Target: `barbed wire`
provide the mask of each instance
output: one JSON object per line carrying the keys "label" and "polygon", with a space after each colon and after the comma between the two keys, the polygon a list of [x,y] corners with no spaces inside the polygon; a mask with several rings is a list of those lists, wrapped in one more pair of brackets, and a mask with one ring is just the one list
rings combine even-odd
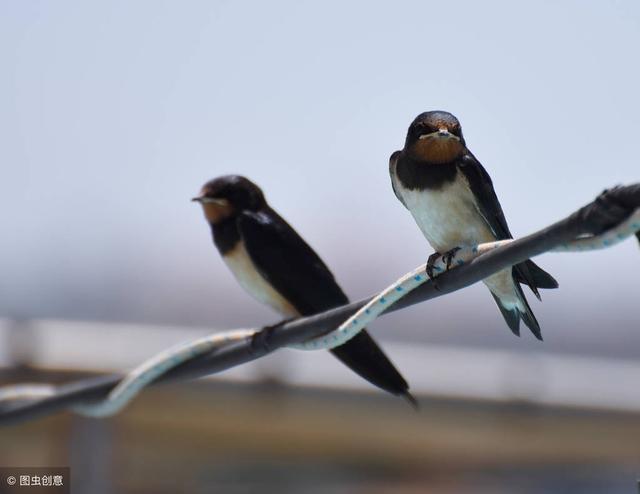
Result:
{"label": "barbed wire", "polygon": [[427,279],[423,265],[409,273],[375,297],[350,304],[322,313],[258,329],[219,333],[165,351],[146,362],[124,377],[117,375],[88,379],[55,387],[48,384],[6,386],[0,389],[0,425],[39,417],[68,407],[79,413],[98,417],[112,415],[118,411],[140,391],[149,384],[194,378],[220,371],[261,357],[283,346],[310,349],[333,348],[354,336],[367,324],[384,312],[397,310],[468,286],[500,270],[547,251],[577,251],[608,247],[635,233],[640,241],[640,184],[606,190],[594,201],[563,220],[521,239],[495,242],[467,248],[460,252],[452,270],[446,270],[442,259],[437,266],[441,273],[434,282]]}

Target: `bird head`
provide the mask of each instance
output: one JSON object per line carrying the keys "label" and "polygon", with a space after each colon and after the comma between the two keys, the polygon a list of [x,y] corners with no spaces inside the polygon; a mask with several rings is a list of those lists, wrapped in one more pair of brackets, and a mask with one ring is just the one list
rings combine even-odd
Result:
{"label": "bird head", "polygon": [[462,154],[465,148],[465,143],[459,121],[454,115],[445,111],[430,111],[422,113],[416,117],[409,127],[405,144],[405,151],[417,160],[429,163],[439,164],[452,162]]}
{"label": "bird head", "polygon": [[201,189],[200,194],[192,199],[192,201],[199,202],[202,206],[206,217],[209,222],[215,224],[225,220],[244,211],[254,211],[260,209],[265,203],[264,195],[258,186],[246,178],[238,175],[227,175],[210,180]]}

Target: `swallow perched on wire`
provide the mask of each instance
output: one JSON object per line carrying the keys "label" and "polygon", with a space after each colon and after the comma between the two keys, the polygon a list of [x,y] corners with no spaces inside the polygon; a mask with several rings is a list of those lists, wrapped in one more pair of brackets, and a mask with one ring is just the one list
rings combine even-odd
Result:
{"label": "swallow perched on wire", "polygon": [[[441,255],[448,265],[459,247],[512,238],[500,204],[494,190],[491,179],[481,164],[467,148],[458,119],[450,113],[443,111],[430,111],[418,115],[409,127],[404,147],[390,156],[390,172],[393,190],[400,201],[411,213],[422,232],[430,244],[436,251],[427,261],[427,273],[433,278],[433,263]],[[483,280],[491,292],[507,324],[514,334],[519,335],[519,326],[521,318],[536,337],[542,341],[540,327],[522,291],[521,284],[527,284],[539,300],[538,288],[557,288],[558,284],[555,279],[531,261],[531,259],[494,274]]]}
{"label": "swallow perched on wire", "polygon": [[[288,223],[268,205],[260,188],[245,177],[231,175],[217,178],[206,183],[198,196],[192,199],[201,204],[206,218],[212,230],[213,240],[223,259],[243,288],[257,300],[271,307],[285,317],[308,316],[348,303],[348,299],[335,280],[333,275],[315,252]],[[415,401],[408,391],[408,384],[376,343],[366,331],[362,331],[355,338],[330,351],[342,362],[371,383],[395,395],[402,395],[415,405]]]}

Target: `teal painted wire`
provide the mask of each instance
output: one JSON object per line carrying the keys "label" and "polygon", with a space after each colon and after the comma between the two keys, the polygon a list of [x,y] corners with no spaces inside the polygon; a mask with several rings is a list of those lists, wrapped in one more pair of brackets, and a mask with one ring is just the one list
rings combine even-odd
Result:
{"label": "teal painted wire", "polygon": [[[389,307],[411,291],[429,280],[425,270],[426,265],[422,265],[408,273],[384,290],[335,330],[327,334],[289,347],[304,350],[332,349],[343,344],[355,336],[384,312]],[[436,269],[443,269],[437,266]]]}
{"label": "teal painted wire", "polygon": [[48,397],[56,392],[56,387],[53,385],[41,383],[23,383],[17,385],[5,386],[0,388],[0,404],[5,403],[19,401],[27,399],[34,399]]}
{"label": "teal painted wire", "polygon": [[[150,383],[169,370],[197,356],[205,354],[228,343],[253,336],[259,330],[253,329],[244,329],[215,334],[165,350],[135,368],[111,391],[106,399],[96,403],[74,406],[73,411],[82,415],[94,417],[104,417],[114,415],[121,410]],[[343,344],[351,339],[392,305],[411,291],[424,283],[431,282],[426,274],[426,265],[421,265],[389,286],[335,330],[327,334],[289,347],[304,350],[322,350],[331,349]],[[619,243],[640,230],[640,208],[624,222],[617,227],[600,235],[583,238],[556,247],[552,252],[585,251],[606,248]],[[19,386],[0,387],[0,402],[36,399],[55,393],[55,387],[44,385]],[[472,246],[462,246],[453,259],[453,266],[466,264],[478,256],[507,244],[513,240],[505,240]],[[439,274],[446,271],[446,264],[441,258],[435,262],[434,271]]]}
{"label": "teal painted wire", "polygon": [[[327,334],[293,346],[298,349],[305,350],[332,349],[345,343],[355,336],[392,305],[412,290],[423,284],[430,281],[426,274],[426,264],[420,266],[393,283],[335,330]],[[554,248],[551,252],[569,252],[595,250],[611,247],[640,231],[640,209],[637,209],[630,217],[615,228],[596,236],[581,238]],[[462,265],[487,252],[508,244],[514,240],[503,240],[481,244],[477,246],[464,246],[456,252],[451,266]],[[434,272],[438,274],[446,271],[446,265],[443,259],[439,257],[434,266]]]}
{"label": "teal painted wire", "polygon": [[[131,371],[113,388],[105,399],[98,402],[79,405],[72,408],[75,413],[85,416],[100,418],[115,415],[134,399],[146,386],[171,369],[198,356],[205,354],[216,348],[220,348],[226,344],[244,339],[253,336],[257,331],[253,329],[241,329],[206,336],[197,340],[183,343],[160,352]],[[6,386],[0,389],[0,405],[5,403],[44,398],[55,394],[56,390],[55,386],[44,384],[31,384],[27,385]]]}
{"label": "teal painted wire", "polygon": [[97,403],[74,406],[73,411],[84,416],[97,417],[104,417],[114,415],[124,408],[146,386],[171,369],[185,362],[226,344],[253,336],[257,330],[250,329],[242,330],[243,329],[210,335],[194,341],[181,344],[163,351],[143,363],[134,369],[115,387],[111,391],[105,399]]}

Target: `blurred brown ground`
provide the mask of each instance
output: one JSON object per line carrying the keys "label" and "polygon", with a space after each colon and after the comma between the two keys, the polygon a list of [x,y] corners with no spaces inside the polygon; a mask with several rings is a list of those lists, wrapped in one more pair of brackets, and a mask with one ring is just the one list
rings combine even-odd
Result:
{"label": "blurred brown ground", "polygon": [[488,493],[635,492],[634,475],[640,472],[640,415],[542,407],[526,403],[500,403],[420,397],[421,409],[415,413],[404,401],[379,393],[352,393],[288,387],[269,381],[252,384],[201,382],[161,387],[147,391],[121,415],[109,420],[86,419],[66,413],[0,430],[0,464],[7,466],[71,465],[74,492],[143,494],[219,492],[224,493],[264,492],[407,493]]}

